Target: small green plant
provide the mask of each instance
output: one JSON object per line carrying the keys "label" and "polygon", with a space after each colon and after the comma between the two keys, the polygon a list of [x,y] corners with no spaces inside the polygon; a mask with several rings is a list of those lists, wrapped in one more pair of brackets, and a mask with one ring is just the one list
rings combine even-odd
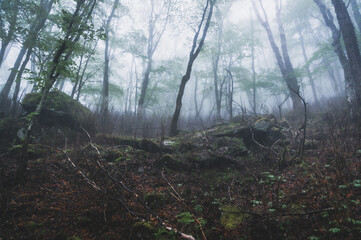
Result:
{"label": "small green plant", "polygon": [[174,232],[168,231],[166,229],[162,228],[158,228],[157,232],[155,233],[154,234],[154,239],[157,240],[175,240],[176,238],[176,236]]}
{"label": "small green plant", "polygon": [[314,236],[310,236],[306,239],[311,240],[318,240],[321,238]]}
{"label": "small green plant", "polygon": [[341,231],[339,228],[331,228],[330,227],[329,232],[333,233],[337,233]]}
{"label": "small green plant", "polygon": [[183,212],[176,216],[178,219],[178,223],[185,224],[187,225],[195,222],[195,220],[193,218],[192,214],[189,212]]}
{"label": "small green plant", "polygon": [[202,205],[196,204],[198,205],[194,206],[194,209],[195,211],[200,213],[203,212],[203,208]]}

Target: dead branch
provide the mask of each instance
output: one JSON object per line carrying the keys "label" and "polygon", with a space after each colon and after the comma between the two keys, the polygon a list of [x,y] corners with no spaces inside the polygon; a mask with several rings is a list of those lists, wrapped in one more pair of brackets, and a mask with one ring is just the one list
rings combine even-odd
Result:
{"label": "dead branch", "polygon": [[[166,230],[174,232],[176,235],[182,238],[190,240],[196,240],[193,236],[183,233],[174,228],[167,226],[167,224],[156,214],[152,211],[149,207],[142,199],[139,194],[138,194],[126,186],[126,184],[113,176],[114,175],[110,174],[103,164],[104,162],[101,156],[99,149],[93,144],[92,139],[89,133],[82,127],[81,126],[82,129],[87,135],[89,139],[89,143],[96,151],[98,156],[98,160],[96,161],[98,166],[105,174],[108,177],[117,185],[135,197],[148,213],[155,217],[156,220],[158,225],[166,229]],[[118,199],[114,199],[120,202],[125,208],[126,210],[138,219],[142,220],[140,221],[145,221],[144,219],[137,216],[132,212],[124,202]],[[204,235],[203,231],[202,232]]]}
{"label": "dead branch", "polygon": [[185,202],[184,200],[175,189],[167,179],[164,174],[164,170],[162,170],[161,173],[162,177],[166,182],[168,185],[172,190],[176,196],[174,197],[183,204],[192,215],[192,216],[195,220],[199,226],[204,240],[206,240],[207,239],[203,230],[202,225],[197,217],[193,214],[191,209],[190,208]]}

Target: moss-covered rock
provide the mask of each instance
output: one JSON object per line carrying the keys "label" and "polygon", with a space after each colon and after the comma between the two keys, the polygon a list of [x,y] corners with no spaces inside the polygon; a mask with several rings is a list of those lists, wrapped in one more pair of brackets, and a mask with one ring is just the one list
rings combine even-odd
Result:
{"label": "moss-covered rock", "polygon": [[154,240],[154,235],[157,231],[157,227],[155,226],[150,222],[137,222],[133,224],[130,230],[130,233],[129,240]]}
{"label": "moss-covered rock", "polygon": [[[44,103],[43,109],[39,117],[39,122],[44,125],[54,125],[67,126],[73,129],[80,130],[81,125],[89,130],[93,130],[94,126],[92,119],[92,115],[91,111],[72,98],[66,94],[62,92],[58,91],[51,91],[45,100]],[[24,110],[29,113],[34,111],[39,103],[42,95],[39,93],[28,93],[24,98],[21,104]]]}
{"label": "moss-covered rock", "polygon": [[[53,151],[49,148],[39,144],[29,144],[28,147],[27,151],[28,159],[31,160],[36,160],[41,161],[40,159],[45,156],[52,152]],[[22,154],[23,146],[24,145],[14,145],[7,151],[7,155],[13,157],[18,157]]]}
{"label": "moss-covered rock", "polygon": [[233,230],[237,228],[242,223],[247,219],[248,215],[249,214],[242,213],[237,206],[226,205],[221,207],[220,206],[221,212],[221,216],[220,221],[223,227],[227,230]]}
{"label": "moss-covered rock", "polygon": [[160,167],[164,166],[170,169],[175,170],[188,170],[189,168],[188,164],[179,160],[175,159],[172,155],[168,154],[164,154],[163,156],[155,161],[155,165],[156,167]]}
{"label": "moss-covered rock", "polygon": [[166,201],[166,197],[165,193],[157,192],[151,192],[144,195],[144,200],[147,204],[152,210],[155,210],[165,205]]}
{"label": "moss-covered rock", "polygon": [[248,151],[244,143],[242,138],[228,137],[222,137],[215,139],[215,140],[212,145],[213,149],[219,153],[220,154],[224,154],[234,156],[243,156],[247,155]]}

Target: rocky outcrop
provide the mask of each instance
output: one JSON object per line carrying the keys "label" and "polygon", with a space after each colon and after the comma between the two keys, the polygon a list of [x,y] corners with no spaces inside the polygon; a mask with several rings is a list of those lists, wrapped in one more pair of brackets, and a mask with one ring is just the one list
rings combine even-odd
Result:
{"label": "rocky outcrop", "polygon": [[[39,117],[39,122],[41,125],[52,126],[56,125],[59,126],[65,126],[70,128],[74,130],[81,130],[80,126],[82,126],[90,131],[94,129],[94,125],[93,121],[92,112],[88,109],[72,98],[66,94],[62,92],[58,91],[52,91],[44,101],[44,105]],[[24,98],[21,104],[24,110],[28,113],[35,111],[37,106],[40,101],[42,95],[39,93],[28,93]]]}

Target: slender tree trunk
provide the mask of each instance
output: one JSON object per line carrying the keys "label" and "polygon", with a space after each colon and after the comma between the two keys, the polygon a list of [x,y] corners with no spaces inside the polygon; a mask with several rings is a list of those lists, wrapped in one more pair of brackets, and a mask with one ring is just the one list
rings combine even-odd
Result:
{"label": "slender tree trunk", "polygon": [[[182,78],[177,97],[175,110],[172,118],[170,132],[170,136],[174,136],[178,134],[178,121],[182,105],[182,99],[184,92],[185,87],[191,76],[192,68],[194,62],[198,56],[201,50],[205,40],[210,23],[212,17],[213,9],[216,0],[207,0],[207,3],[204,9],[201,21],[199,25],[196,33],[193,40],[193,45],[190,54],[188,62],[186,74]],[[205,25],[203,29],[203,34],[198,44],[198,37],[203,25],[203,24],[206,19]],[[208,13],[207,19],[206,17],[207,11]],[[209,12],[208,10],[209,7]]]}
{"label": "slender tree trunk", "polygon": [[25,69],[27,64],[30,59],[32,52],[32,51],[30,48],[27,53],[26,57],[21,66],[16,78],[16,84],[12,99],[12,107],[11,111],[13,116],[17,115],[16,114],[17,101],[19,93],[21,82],[22,73],[23,73]]}
{"label": "slender tree trunk", "polygon": [[[306,65],[306,68],[307,75],[309,79],[313,95],[314,100],[317,107],[318,108],[320,107],[320,103],[319,102],[317,93],[313,77],[312,76],[311,72],[308,65]],[[300,38],[301,46],[304,59],[305,63],[306,64],[307,64],[308,60],[308,56],[307,55],[305,46],[304,41],[304,39],[301,31],[299,27],[297,30]]]}
{"label": "slender tree trunk", "polygon": [[148,32],[147,55],[147,67],[144,76],[142,84],[141,91],[138,103],[137,116],[138,119],[141,120],[143,116],[145,108],[144,104],[147,91],[150,79],[150,75],[152,68],[153,59],[152,59],[155,52],[163,35],[169,20],[170,7],[171,5],[169,1],[168,5],[167,14],[165,22],[160,32],[157,34],[156,30],[156,26],[160,15],[155,14],[154,5],[154,0],[150,0],[151,10],[148,25]]}
{"label": "slender tree trunk", "polygon": [[269,24],[268,19],[266,12],[263,7],[262,1],[259,0],[262,11],[265,19],[262,18],[254,1],[252,0],[252,4],[255,11],[258,19],[260,23],[266,31],[267,35],[273,51],[275,55],[278,65],[284,80],[289,90],[293,105],[294,111],[299,112],[302,108],[302,104],[300,98],[298,97],[299,89],[297,78],[290,60],[288,53],[286,41],[286,37],[284,32],[282,23],[280,20],[280,8],[276,2],[276,17],[279,29],[281,45],[282,55],[276,43],[271,29]]}
{"label": "slender tree trunk", "polygon": [[105,28],[105,47],[104,58],[105,56],[104,65],[103,86],[102,91],[102,95],[100,112],[101,120],[101,129],[105,131],[106,125],[106,121],[108,116],[109,106],[109,43],[110,25],[115,13],[115,11],[119,3],[119,0],[115,0],[113,5],[112,10],[107,20]]}
{"label": "slender tree trunk", "polygon": [[351,5],[354,16],[359,32],[361,33],[361,15],[357,1],[358,0],[350,0]]}
{"label": "slender tree trunk", "polygon": [[[356,101],[357,103],[357,98],[355,88],[357,86],[353,86],[354,80],[354,76],[351,70],[351,66],[349,60],[346,56],[340,40],[341,38],[341,32],[338,30],[333,21],[333,16],[330,11],[323,2],[322,0],[313,0],[319,8],[324,20],[327,27],[331,30],[333,42],[332,43],[334,50],[337,55],[343,69],[345,81],[345,93],[347,97],[352,106]],[[353,24],[352,27],[353,30]]]}
{"label": "slender tree trunk", "polygon": [[35,46],[39,32],[42,30],[45,25],[46,20],[47,20],[53,4],[56,0],[50,0],[44,4],[42,7],[44,10],[39,12],[34,23],[30,29],[30,31],[17,58],[9,76],[0,94],[0,107],[1,107],[8,97],[11,87],[14,82],[16,75],[18,72],[20,65],[25,54],[28,49],[32,49],[33,46]]}
{"label": "slender tree trunk", "polygon": [[350,70],[352,77],[352,81],[349,82],[348,97],[350,102],[352,113],[355,118],[361,117],[361,56],[355,32],[354,27],[348,12],[345,4],[343,0],[332,0],[332,3],[334,6],[336,14],[345,45],[347,55],[349,63]]}
{"label": "slender tree trunk", "polygon": [[[72,90],[71,94],[71,98],[74,98],[75,93],[79,83],[80,79],[80,74],[82,67],[84,55],[84,49],[81,54],[80,59],[79,65],[77,70],[74,84]],[[86,41],[84,41],[83,45],[83,49],[84,47],[85,49]]]}
{"label": "slender tree trunk", "polygon": [[[78,0],[77,3],[76,8],[69,23],[68,28],[63,40],[60,45],[57,49],[51,62],[49,69],[48,77],[42,90],[42,96],[33,116],[31,120],[27,129],[23,143],[22,153],[16,175],[16,181],[19,183],[23,182],[24,178],[25,171],[28,163],[27,153],[28,147],[31,137],[32,130],[37,120],[37,116],[41,113],[43,107],[44,101],[47,97],[50,90],[56,81],[60,74],[58,70],[58,65],[62,60],[62,56],[66,60],[68,60],[73,51],[68,49],[69,43],[76,44],[83,32],[80,28],[74,34],[74,26],[75,22],[79,17],[81,7],[85,4],[85,0]],[[91,16],[97,2],[97,0],[92,0],[94,1],[89,2],[90,8],[87,15],[84,18],[84,25],[88,21]],[[64,56],[63,56],[66,51],[68,53]]]}
{"label": "slender tree trunk", "polygon": [[255,61],[255,55],[254,36],[254,26],[253,21],[252,10],[250,10],[251,20],[251,54],[252,62],[251,60],[252,76],[252,88],[253,100],[253,104],[252,108],[253,110],[253,114],[256,114],[257,112],[256,93],[256,80]]}
{"label": "slender tree trunk", "polygon": [[150,55],[148,55],[148,59],[147,68],[145,72],[144,78],[142,84],[140,95],[138,103],[137,117],[138,119],[142,119],[144,114],[144,103],[150,79],[150,75],[152,67],[152,56]]}
{"label": "slender tree trunk", "polygon": [[[11,14],[10,20],[9,22],[8,31],[6,35],[2,40],[1,38],[0,60],[0,69],[2,65],[2,64],[6,58],[6,52],[10,43],[11,43],[14,38],[14,35],[17,29],[18,20],[19,16],[18,17],[19,12],[20,0],[13,0],[9,3],[12,4],[10,7]],[[0,6],[1,8],[1,4]],[[1,16],[0,18],[1,20]]]}
{"label": "slender tree trunk", "polygon": [[296,112],[300,111],[302,108],[302,104],[301,100],[298,95],[300,94],[300,92],[297,77],[290,59],[288,51],[287,44],[286,36],[282,21],[281,20],[281,11],[282,5],[281,7],[282,2],[283,1],[279,2],[281,0],[275,0],[276,10],[276,19],[279,29],[280,39],[283,58],[286,74],[286,82],[290,90],[290,95],[293,103],[293,107]]}

